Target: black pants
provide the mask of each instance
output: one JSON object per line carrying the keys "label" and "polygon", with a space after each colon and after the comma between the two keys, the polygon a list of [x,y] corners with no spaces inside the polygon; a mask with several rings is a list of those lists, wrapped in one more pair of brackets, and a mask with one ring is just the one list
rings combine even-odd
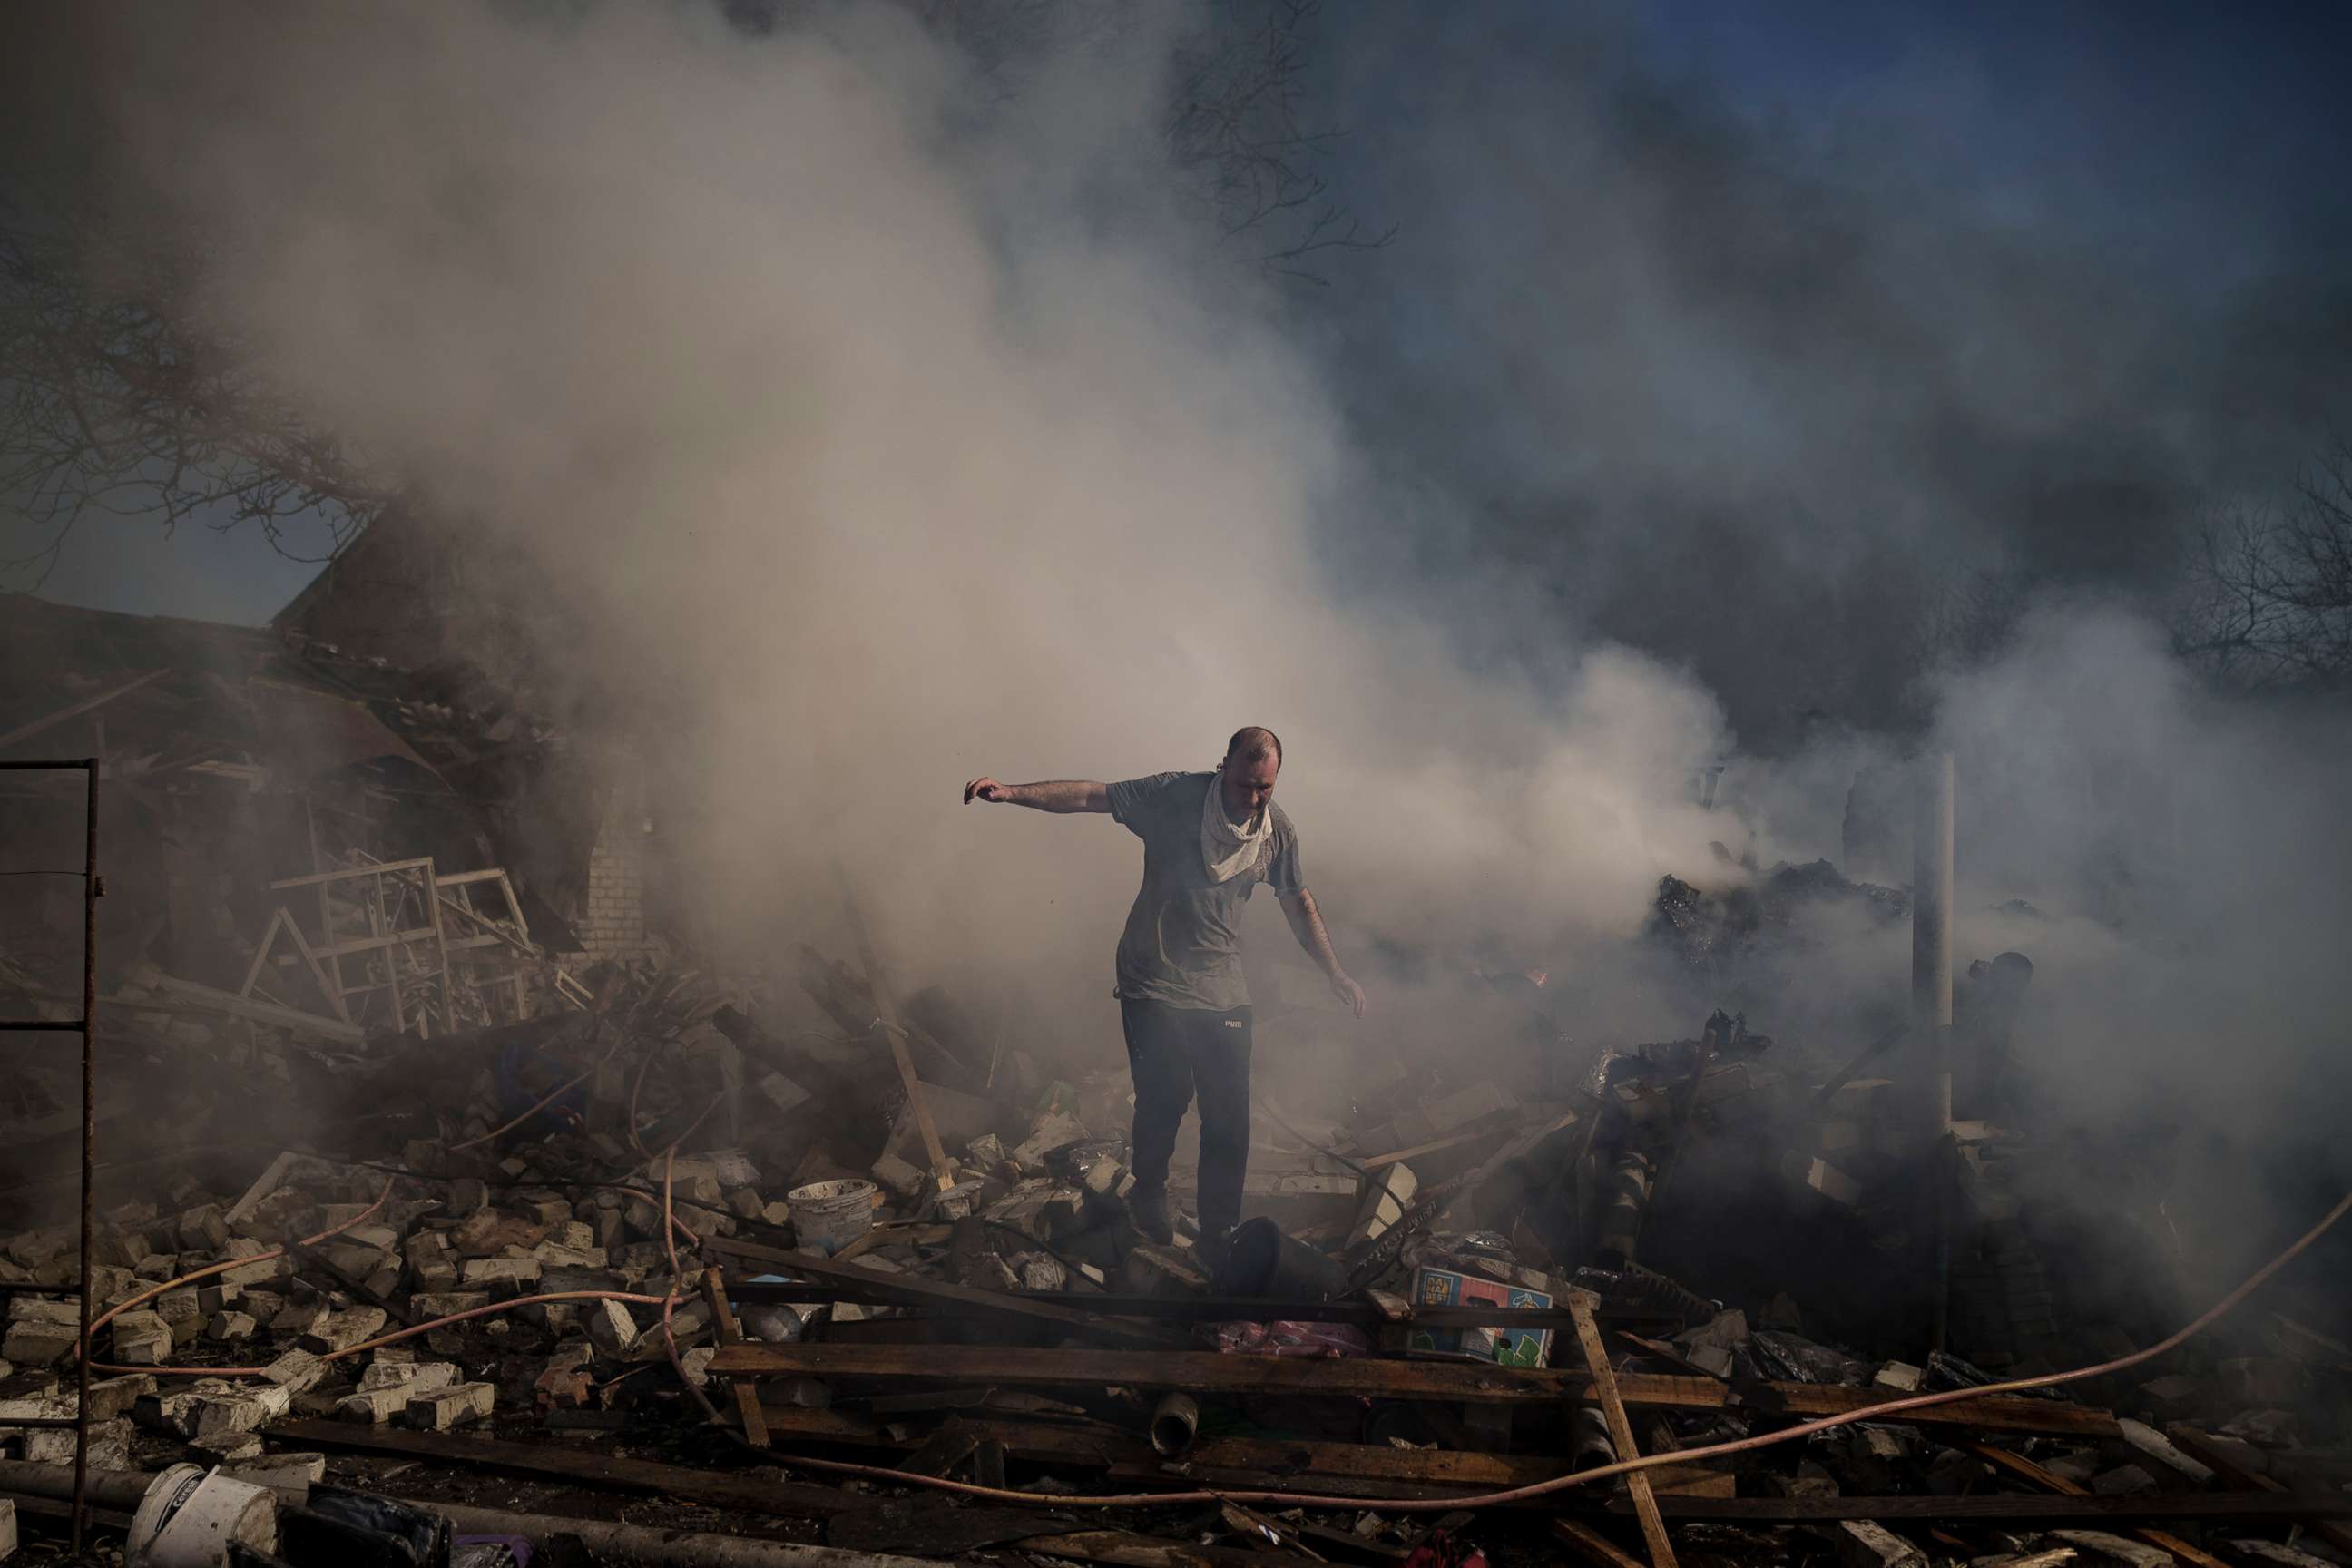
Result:
{"label": "black pants", "polygon": [[1199,1208],[1202,1230],[1213,1233],[1238,1223],[1250,1138],[1251,1009],[1246,1006],[1228,1012],[1181,1008],[1156,1002],[1121,999],[1122,1019],[1136,1096],[1132,1139],[1135,1177],[1139,1187],[1164,1187],[1181,1120],[1196,1093],[1200,1106]]}

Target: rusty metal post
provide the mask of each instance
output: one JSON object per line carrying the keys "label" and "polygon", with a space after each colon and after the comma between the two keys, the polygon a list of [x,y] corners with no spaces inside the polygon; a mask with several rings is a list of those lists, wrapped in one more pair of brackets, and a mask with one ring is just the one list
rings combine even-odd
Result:
{"label": "rusty metal post", "polygon": [[1952,1110],[1951,1031],[1952,1018],[1955,815],[1954,757],[1944,752],[1921,758],[1916,782],[1912,917],[1913,947],[1912,1008],[1913,1037],[1920,1050],[1923,1126],[1929,1144],[1928,1165],[1934,1260],[1932,1349],[1947,1349],[1951,1257]]}
{"label": "rusty metal post", "polygon": [[94,1115],[94,1041],[98,999],[96,925],[99,901],[103,890],[98,871],[100,761],[94,757],[87,760],[85,899],[81,1046],[81,1110],[79,1293],[74,1481],[70,1537],[71,1550],[80,1553],[87,1520],[87,1478],[91,1311]]}

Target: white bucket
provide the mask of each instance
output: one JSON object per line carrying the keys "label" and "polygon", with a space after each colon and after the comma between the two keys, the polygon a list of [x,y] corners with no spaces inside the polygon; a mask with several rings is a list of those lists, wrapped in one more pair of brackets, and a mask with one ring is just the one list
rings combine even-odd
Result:
{"label": "white bucket", "polygon": [[787,1199],[800,1249],[831,1256],[871,1230],[877,1185],[869,1181],[852,1178],[818,1183],[789,1192]]}
{"label": "white bucket", "polygon": [[184,1463],[163,1471],[150,1486],[133,1517],[125,1551],[128,1568],[216,1568],[226,1561],[230,1542],[240,1541],[262,1552],[274,1553],[278,1543],[277,1500],[270,1489],[227,1479],[219,1472]]}

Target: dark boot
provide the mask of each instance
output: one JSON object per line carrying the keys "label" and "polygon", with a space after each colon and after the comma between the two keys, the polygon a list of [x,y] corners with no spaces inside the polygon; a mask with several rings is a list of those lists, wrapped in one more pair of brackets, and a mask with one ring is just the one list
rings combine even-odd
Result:
{"label": "dark boot", "polygon": [[1161,1245],[1172,1244],[1174,1234],[1169,1213],[1165,1188],[1161,1186],[1146,1186],[1139,1184],[1130,1191],[1128,1201],[1129,1216],[1139,1231],[1150,1239]]}

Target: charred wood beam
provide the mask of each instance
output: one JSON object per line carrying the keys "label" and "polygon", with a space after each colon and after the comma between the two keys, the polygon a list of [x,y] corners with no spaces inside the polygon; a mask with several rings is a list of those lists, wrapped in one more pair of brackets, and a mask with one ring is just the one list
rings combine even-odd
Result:
{"label": "charred wood beam", "polygon": [[[1178,1351],[1153,1353],[1084,1349],[1047,1350],[1009,1346],[746,1345],[720,1348],[710,1370],[722,1373],[1006,1386],[1130,1386],[1221,1394],[1286,1394],[1301,1397],[1397,1399],[1484,1404],[1563,1404],[1593,1398],[1591,1374],[1463,1363],[1360,1359],[1316,1360]],[[1635,1373],[1618,1378],[1620,1394],[1629,1406],[1688,1409],[1746,1408],[1796,1420],[1866,1410],[1886,1402],[1868,1391],[1819,1384],[1759,1384],[1731,1387],[1710,1380]],[[2112,1436],[2119,1430],[2109,1412],[2055,1401],[1994,1395],[1902,1413],[1906,1424]]]}

